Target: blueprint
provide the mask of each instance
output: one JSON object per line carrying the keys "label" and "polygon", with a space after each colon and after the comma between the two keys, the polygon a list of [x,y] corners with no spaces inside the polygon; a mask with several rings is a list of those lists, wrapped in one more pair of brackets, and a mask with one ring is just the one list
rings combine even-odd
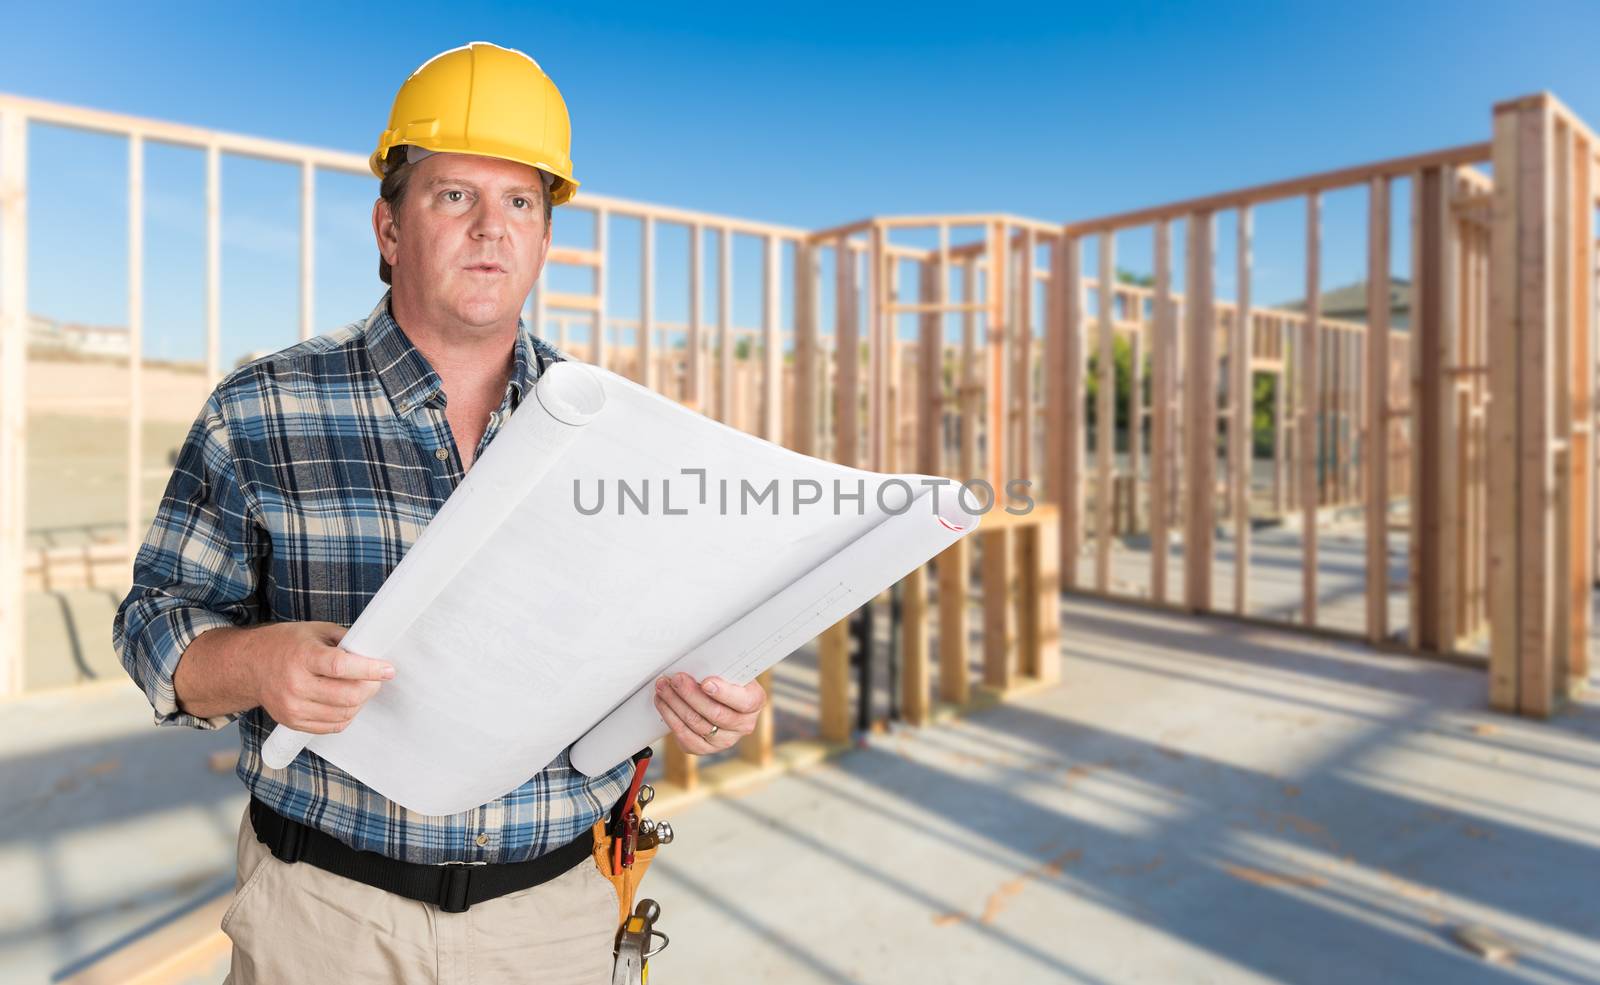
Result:
{"label": "blueprint", "polygon": [[342,639],[343,649],[394,663],[396,673],[341,734],[307,735],[278,726],[262,750],[268,767],[282,768],[304,749],[316,753],[407,809],[435,816],[476,808],[519,786],[570,747],[573,766],[588,775],[604,772],[669,732],[653,706],[653,683],[659,675],[681,671],[745,684],[977,526],[979,518],[954,484],[924,476],[871,473],[808,457],[714,421],[621,376],[582,363],[562,362],[547,370]]}

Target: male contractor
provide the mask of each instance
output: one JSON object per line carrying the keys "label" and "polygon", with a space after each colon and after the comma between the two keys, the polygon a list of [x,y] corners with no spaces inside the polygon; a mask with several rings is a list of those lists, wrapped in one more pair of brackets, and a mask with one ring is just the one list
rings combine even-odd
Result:
{"label": "male contractor", "polygon": [[[116,613],[113,638],[125,667],[150,698],[159,724],[215,729],[237,720],[243,748],[237,771],[252,795],[238,839],[238,892],[221,925],[233,942],[232,982],[604,982],[610,979],[619,905],[612,885],[591,860],[592,827],[624,795],[632,763],[591,778],[572,770],[566,752],[506,796],[456,816],[423,816],[404,810],[308,750],[280,772],[264,766],[259,749],[276,722],[309,733],[340,732],[398,668],[339,649],[341,637],[540,376],[561,354],[534,336],[518,317],[551,247],[550,209],[573,196],[568,113],[559,92],[534,61],[517,51],[477,42],[430,59],[402,85],[370,165],[383,184],[371,218],[388,292],[365,320],[250,363],[216,386],[187,437],[153,525],[134,562],[134,587]],[[656,707],[686,750],[699,755],[726,748],[751,731],[767,697],[759,686],[681,676],[658,684]]]}

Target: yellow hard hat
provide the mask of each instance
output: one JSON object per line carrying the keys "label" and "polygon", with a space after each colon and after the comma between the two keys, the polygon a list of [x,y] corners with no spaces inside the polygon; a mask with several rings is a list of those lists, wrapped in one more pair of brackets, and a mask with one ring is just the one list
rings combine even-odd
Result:
{"label": "yellow hard hat", "polygon": [[369,163],[373,173],[381,179],[388,152],[397,145],[412,145],[428,151],[472,154],[523,163],[550,174],[549,195],[553,206],[568,202],[579,185],[572,177],[569,115],[560,92],[534,60],[522,52],[485,42],[474,42],[436,55],[411,74],[395,96],[387,129],[382,133]]}

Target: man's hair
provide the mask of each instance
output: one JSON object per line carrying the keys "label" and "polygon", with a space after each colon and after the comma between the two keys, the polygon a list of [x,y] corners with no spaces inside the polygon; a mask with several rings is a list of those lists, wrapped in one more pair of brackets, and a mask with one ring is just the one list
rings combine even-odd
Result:
{"label": "man's hair", "polygon": [[[406,145],[400,145],[390,149],[384,163],[385,175],[380,185],[380,198],[389,204],[391,215],[397,219],[407,190],[411,172],[415,166],[407,160]],[[549,180],[542,180],[541,184],[544,219],[548,229],[551,220],[552,206]],[[379,253],[379,278],[387,285],[392,285],[392,267]]]}

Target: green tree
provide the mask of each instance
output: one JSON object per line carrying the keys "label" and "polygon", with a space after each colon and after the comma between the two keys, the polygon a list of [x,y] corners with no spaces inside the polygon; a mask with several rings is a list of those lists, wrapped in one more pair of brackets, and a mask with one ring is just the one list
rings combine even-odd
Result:
{"label": "green tree", "polygon": [[[1114,410],[1115,448],[1124,451],[1128,444],[1129,409],[1128,402],[1132,384],[1132,355],[1130,339],[1120,334],[1113,339]],[[1088,360],[1084,417],[1092,434],[1098,434],[1098,394],[1100,381],[1098,363],[1098,346],[1096,342]]]}
{"label": "green tree", "polygon": [[1257,373],[1253,380],[1253,405],[1252,424],[1254,456],[1270,458],[1274,450],[1274,426],[1273,418],[1276,406],[1276,393],[1279,377],[1276,373]]}

